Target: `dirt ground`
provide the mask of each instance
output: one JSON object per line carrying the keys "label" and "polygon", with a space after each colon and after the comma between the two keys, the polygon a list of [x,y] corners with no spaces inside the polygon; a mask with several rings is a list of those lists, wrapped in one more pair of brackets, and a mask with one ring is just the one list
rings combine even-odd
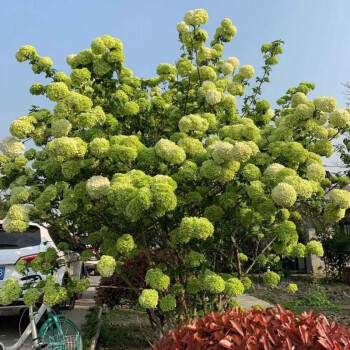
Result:
{"label": "dirt ground", "polygon": [[[350,328],[350,284],[340,283],[328,280],[317,280],[309,278],[302,278],[293,278],[287,281],[282,281],[277,287],[273,288],[264,286],[260,283],[253,283],[253,287],[248,293],[258,298],[265,300],[274,304],[280,304],[293,311],[299,313],[313,309],[317,313],[321,313],[325,315],[329,321],[336,321],[345,327]],[[286,290],[289,283],[297,283],[299,291],[294,294],[288,293]]]}

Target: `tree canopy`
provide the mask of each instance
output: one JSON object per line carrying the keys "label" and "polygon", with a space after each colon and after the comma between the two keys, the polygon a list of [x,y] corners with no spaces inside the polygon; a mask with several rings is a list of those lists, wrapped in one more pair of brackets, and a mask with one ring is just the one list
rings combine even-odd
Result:
{"label": "tree canopy", "polygon": [[[220,310],[251,286],[247,276],[257,263],[263,266],[277,261],[284,256],[301,257],[311,254],[323,255],[322,245],[314,240],[305,245],[298,242],[297,228],[305,210],[319,211],[329,221],[339,221],[350,206],[350,193],[340,189],[333,192],[329,202],[324,199],[325,190],[333,184],[326,176],[322,158],[331,156],[333,151],[332,140],[347,130],[350,124],[350,115],[347,109],[337,109],[337,101],[331,97],[308,98],[308,93],[315,88],[313,83],[303,82],[287,91],[277,102],[278,108],[272,110],[269,102],[261,98],[262,86],[268,82],[272,67],[277,64],[283,42],[278,40],[262,45],[263,75],[254,79],[255,71],[252,65],[241,65],[237,57],[224,57],[224,45],[236,35],[236,28],[228,18],[223,19],[209,44],[209,34],[201,27],[209,20],[206,10],[198,9],[187,13],[177,27],[181,50],[180,58],[174,64],[159,63],[155,78],[135,77],[130,69],[124,66],[123,44],[119,39],[106,35],[93,40],[90,47],[67,57],[70,74],[55,71],[51,58],[40,56],[32,45],[23,46],[15,53],[18,62],[28,62],[35,74],[45,74],[49,81],[47,85],[35,83],[29,88],[32,95],[44,95],[56,103],[53,110],[35,108],[12,123],[10,129],[11,136],[2,141],[0,185],[10,206],[3,224],[5,231],[25,232],[30,220],[48,222],[63,239],[71,234],[88,235],[90,244],[99,248],[102,255],[99,267],[102,277],[121,272],[122,263],[138,254],[144,254],[150,263],[145,282],[150,286],[140,293],[139,303],[148,310],[157,326],[165,320],[170,323],[212,309]],[[279,276],[272,271],[264,273],[264,281],[271,286],[279,282]],[[32,140],[36,147],[25,150],[25,142]],[[162,253],[162,263],[155,263],[154,257]]]}

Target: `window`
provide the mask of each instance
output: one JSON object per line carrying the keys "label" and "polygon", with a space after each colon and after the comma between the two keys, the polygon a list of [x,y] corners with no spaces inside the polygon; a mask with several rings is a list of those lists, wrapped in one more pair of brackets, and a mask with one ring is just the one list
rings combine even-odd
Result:
{"label": "window", "polygon": [[40,229],[34,226],[30,226],[25,232],[21,233],[6,233],[3,229],[1,224],[0,226],[0,249],[19,249],[27,247],[40,245],[41,241]]}

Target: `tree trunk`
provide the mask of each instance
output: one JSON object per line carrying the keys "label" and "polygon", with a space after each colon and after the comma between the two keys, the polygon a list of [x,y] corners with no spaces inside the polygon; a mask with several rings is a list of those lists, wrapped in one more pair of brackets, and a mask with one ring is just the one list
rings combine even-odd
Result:
{"label": "tree trunk", "polygon": [[237,269],[238,279],[241,279],[242,277],[242,273],[241,264],[239,256],[239,252],[236,241],[234,236],[232,234],[231,239],[231,240],[233,244],[233,248],[236,260],[236,265]]}

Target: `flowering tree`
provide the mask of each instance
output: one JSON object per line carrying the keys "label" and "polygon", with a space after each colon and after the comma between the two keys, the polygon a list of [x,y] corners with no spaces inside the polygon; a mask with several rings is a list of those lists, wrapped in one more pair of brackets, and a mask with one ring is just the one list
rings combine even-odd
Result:
{"label": "flowering tree", "polygon": [[[120,40],[106,35],[92,41],[91,47],[66,58],[72,70],[70,75],[56,71],[50,58],[39,56],[33,46],[22,46],[15,55],[19,62],[28,61],[34,73],[44,73],[50,81],[47,86],[35,82],[29,90],[35,95],[45,95],[56,104],[53,110],[35,109],[12,123],[10,129],[12,135],[1,142],[1,187],[10,206],[3,224],[5,231],[25,232],[30,220],[48,222],[63,239],[72,234],[88,234],[90,244],[99,247],[102,255],[98,268],[102,276],[120,273],[124,260],[141,253],[148,259],[149,267],[145,280],[150,288],[140,291],[139,303],[148,311],[154,326],[173,325],[180,319],[193,317],[209,310],[221,310],[232,303],[233,298],[250,287],[249,273],[256,264],[263,266],[285,256],[300,257],[310,254],[322,255],[322,246],[313,240],[305,246],[298,242],[297,223],[305,209],[319,210],[330,221],[339,221],[350,206],[350,194],[342,190],[333,191],[329,204],[324,201],[324,190],[331,185],[325,174],[322,157],[330,157],[333,151],[332,140],[350,126],[350,114],[345,109],[336,109],[337,103],[333,97],[319,97],[311,101],[306,94],[316,86],[305,81],[289,91],[277,101],[281,109],[272,110],[268,101],[260,99],[262,84],[268,82],[272,66],[278,63],[278,55],[282,53],[280,40],[261,47],[264,61],[263,76],[253,84],[254,67],[241,64],[236,57],[223,58],[224,45],[236,35],[236,29],[228,17],[222,21],[209,45],[207,32],[200,27],[208,21],[208,13],[201,9],[187,12],[184,21],[177,25],[182,53],[176,64],[160,63],[157,69],[157,76],[149,79],[134,77],[132,71],[124,66],[123,46]],[[273,272],[265,272],[263,281],[271,286],[279,283],[279,276]],[[31,139],[37,147],[26,150],[24,143]],[[237,99],[241,99],[241,112],[237,107]],[[162,264],[155,256],[162,253]]]}

